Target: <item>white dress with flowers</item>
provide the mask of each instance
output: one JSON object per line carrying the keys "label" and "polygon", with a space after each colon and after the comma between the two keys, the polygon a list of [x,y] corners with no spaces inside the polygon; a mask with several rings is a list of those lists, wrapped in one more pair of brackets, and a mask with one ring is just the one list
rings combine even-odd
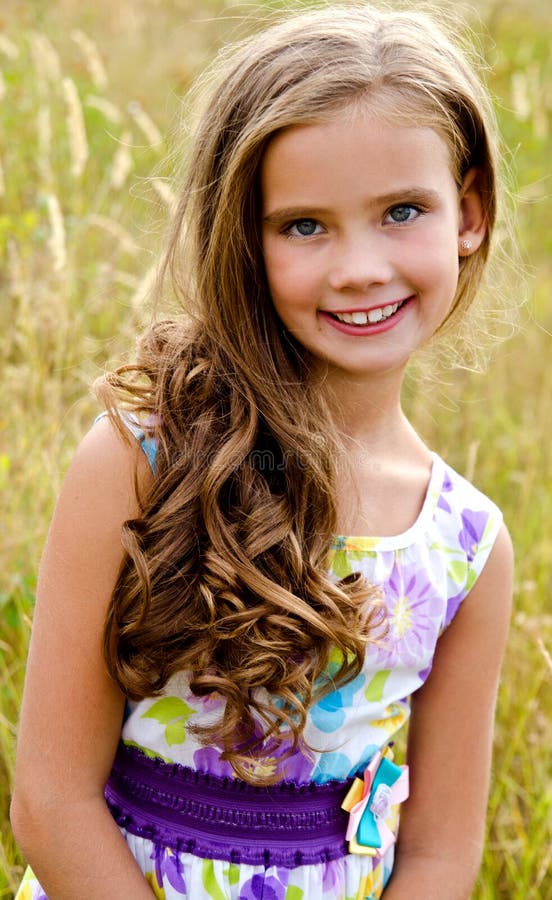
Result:
{"label": "white dress with flowers", "polygon": [[[285,760],[278,748],[265,764],[285,780],[299,784],[344,781],[361,772],[377,751],[392,742],[409,717],[409,698],[429,677],[437,641],[481,573],[501,526],[502,514],[491,501],[434,455],[432,473],[423,507],[415,524],[400,536],[378,538],[337,536],[330,551],[329,566],[336,581],[360,570],[370,583],[382,586],[388,613],[389,630],[381,645],[369,648],[363,670],[354,680],[322,698],[308,713],[305,744],[317,750],[310,754],[299,750]],[[203,900],[373,900],[380,898],[393,866],[392,848],[383,858],[352,854],[318,864],[283,867],[230,862],[179,852],[121,829],[156,898]],[[163,696],[129,704],[121,740],[143,750],[146,754],[205,773],[234,777],[229,764],[221,759],[219,746],[202,747],[189,729],[190,723],[215,721],[220,714],[220,699],[193,696],[184,672],[167,683]],[[15,900],[45,900],[40,886],[28,870]],[[140,435],[145,452],[153,454],[152,446]],[[110,885],[106,872],[106,897]]]}

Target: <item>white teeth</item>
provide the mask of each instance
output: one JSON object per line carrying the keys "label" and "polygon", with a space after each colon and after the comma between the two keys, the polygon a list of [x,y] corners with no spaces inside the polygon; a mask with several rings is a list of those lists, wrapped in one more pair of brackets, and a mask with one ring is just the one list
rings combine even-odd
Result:
{"label": "white teeth", "polygon": [[401,304],[397,303],[384,306],[386,307],[372,309],[368,311],[356,311],[352,313],[334,313],[335,317],[339,320],[345,323],[358,325],[375,324],[394,314]]}
{"label": "white teeth", "polygon": [[341,321],[348,324],[365,325],[368,321],[368,317],[366,312],[360,312],[348,313],[335,313],[336,317]]}

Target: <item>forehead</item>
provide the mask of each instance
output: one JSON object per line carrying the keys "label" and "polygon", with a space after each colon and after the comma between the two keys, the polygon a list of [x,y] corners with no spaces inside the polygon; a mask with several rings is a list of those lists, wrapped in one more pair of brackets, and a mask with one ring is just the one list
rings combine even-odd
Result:
{"label": "forehead", "polygon": [[319,196],[338,203],[340,196],[364,192],[368,196],[383,192],[390,192],[415,185],[430,190],[448,190],[454,182],[450,149],[444,138],[432,128],[400,124],[364,110],[345,108],[323,121],[311,124],[294,126],[281,130],[269,143],[261,163],[261,186],[264,206],[285,201],[288,195],[299,202],[302,196],[310,202]]}

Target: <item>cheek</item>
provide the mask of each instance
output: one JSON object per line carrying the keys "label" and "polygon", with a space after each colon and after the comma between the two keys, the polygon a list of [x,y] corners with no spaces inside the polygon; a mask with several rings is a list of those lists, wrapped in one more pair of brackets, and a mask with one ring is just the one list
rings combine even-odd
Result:
{"label": "cheek", "polygon": [[303,302],[307,303],[309,298],[309,289],[316,279],[311,267],[305,264],[304,260],[298,261],[299,254],[286,252],[286,247],[279,246],[275,249],[268,247],[264,256],[265,268],[268,284],[272,299],[276,308],[280,305],[286,306],[292,304],[300,308]]}
{"label": "cheek", "polygon": [[458,281],[459,265],[457,239],[451,234],[444,237],[441,233],[438,239],[433,240],[429,239],[421,246],[410,248],[408,265],[408,271],[413,280],[422,288],[429,290],[440,290],[444,294],[454,293]]}
{"label": "cheek", "polygon": [[263,258],[265,271],[270,291],[272,295],[279,293],[279,286],[284,279],[284,274],[286,270],[284,263],[283,254],[279,252],[278,247],[274,247],[269,240],[263,243]]}

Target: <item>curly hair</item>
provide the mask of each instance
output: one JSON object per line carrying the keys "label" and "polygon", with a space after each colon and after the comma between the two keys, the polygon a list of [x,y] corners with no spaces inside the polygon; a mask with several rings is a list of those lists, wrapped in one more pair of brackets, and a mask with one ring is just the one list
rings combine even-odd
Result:
{"label": "curly hair", "polygon": [[[127,697],[137,699],[160,692],[174,673],[186,671],[195,694],[219,693],[226,701],[220,721],[196,730],[202,741],[216,741],[238,775],[250,781],[264,780],[252,772],[251,759],[262,758],[265,739],[289,742],[291,753],[301,740],[309,706],[325,691],[354,677],[361,670],[367,645],[380,637],[384,616],[378,590],[357,574],[336,584],[327,572],[327,559],[336,523],[336,459],[341,444],[320,383],[313,378],[309,353],[285,332],[274,311],[266,284],[259,231],[259,168],[269,140],[284,127],[322,121],[343,107],[362,100],[393,122],[430,126],[446,139],[457,184],[472,165],[478,168],[488,227],[482,247],[461,261],[457,294],[445,330],[469,308],[482,276],[496,214],[495,139],[491,108],[486,93],[462,54],[431,21],[416,13],[341,7],[294,16],[226,52],[226,62],[197,129],[159,278],[159,293],[168,280],[187,313],[154,325],[142,340],[136,365],[123,367],[105,378],[98,391],[110,409],[122,404],[147,421],[158,443],[156,475],[138,516],[123,528],[125,557],[105,627],[105,654],[110,671]],[[330,654],[337,652],[342,665],[331,681],[327,673]]]}

